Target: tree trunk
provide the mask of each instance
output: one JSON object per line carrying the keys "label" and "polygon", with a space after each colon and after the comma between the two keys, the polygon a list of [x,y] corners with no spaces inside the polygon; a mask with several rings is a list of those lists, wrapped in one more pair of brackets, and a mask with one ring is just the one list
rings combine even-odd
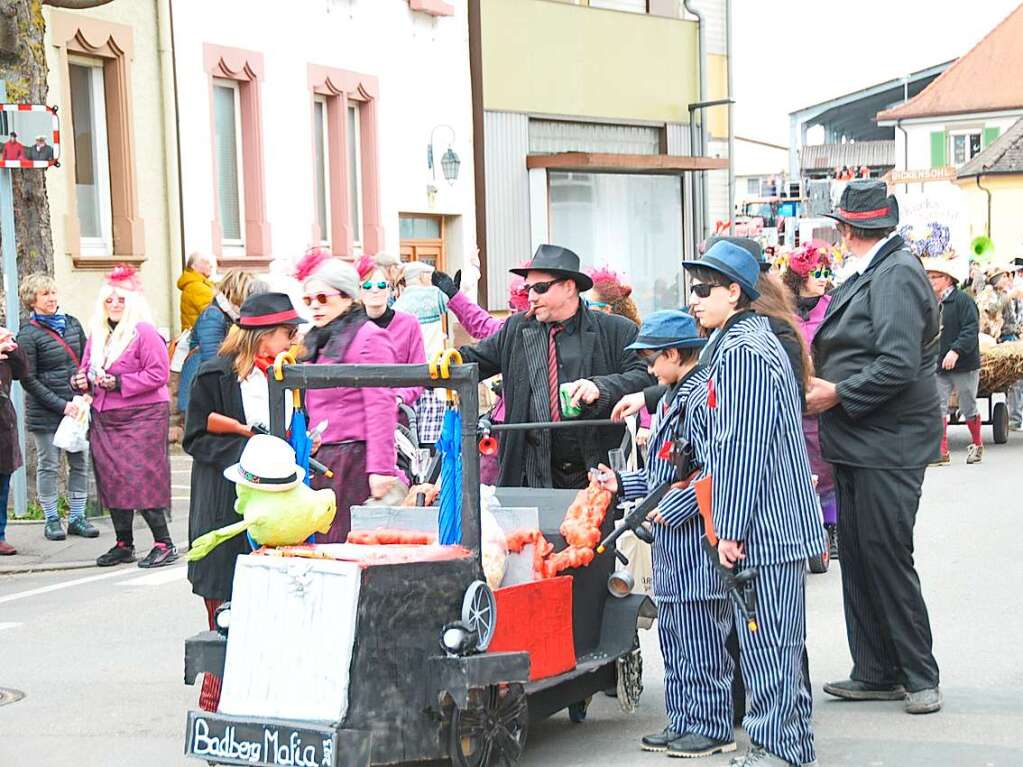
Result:
{"label": "tree trunk", "polygon": [[[45,25],[40,0],[0,0],[0,78],[6,81],[7,103],[46,103],[48,70],[45,54]],[[45,175],[48,171],[40,169],[11,170],[12,179],[19,278],[34,271],[54,272],[54,264],[51,225]],[[61,116],[69,119],[69,113]]]}

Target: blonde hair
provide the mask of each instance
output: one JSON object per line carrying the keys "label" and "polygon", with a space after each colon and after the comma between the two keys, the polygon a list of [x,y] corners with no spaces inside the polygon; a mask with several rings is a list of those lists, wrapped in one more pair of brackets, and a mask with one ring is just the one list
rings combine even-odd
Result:
{"label": "blonde hair", "polygon": [[277,325],[252,329],[233,325],[221,345],[218,352],[219,356],[234,356],[234,369],[240,380],[249,376],[255,365],[255,359],[259,352],[260,341],[267,336],[273,333],[281,326]]}
{"label": "blonde hair", "polygon": [[[101,365],[105,370],[120,356],[135,337],[138,324],[143,323],[152,324],[152,313],[142,292],[126,290],[104,283],[99,292],[96,305],[90,325],[90,332],[92,347],[92,365],[102,359]],[[125,302],[123,316],[112,331],[109,325],[105,302],[107,298],[116,295],[124,296]]]}
{"label": "blonde hair", "polygon": [[26,276],[22,281],[18,292],[20,300],[26,309],[32,310],[36,301],[39,292],[50,290],[57,291],[58,287],[56,281],[51,275],[41,272],[36,272]]}
{"label": "blonde hair", "polygon": [[229,269],[223,276],[218,285],[218,289],[227,299],[232,304],[239,308],[251,292],[253,284],[259,282],[253,273],[240,269]]}

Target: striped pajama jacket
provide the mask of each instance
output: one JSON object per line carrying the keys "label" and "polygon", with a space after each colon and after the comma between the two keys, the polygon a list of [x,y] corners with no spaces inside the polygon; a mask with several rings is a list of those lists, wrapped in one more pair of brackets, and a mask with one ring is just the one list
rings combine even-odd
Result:
{"label": "striped pajama jacket", "polygon": [[[681,733],[695,733],[719,740],[733,740],[732,660],[724,646],[732,624],[732,615],[720,580],[701,549],[702,526],[693,488],[669,490],[658,506],[667,524],[652,524],[654,537],[653,552],[653,588],[659,611],[658,629],[665,669],[665,704],[671,729]],[[645,470],[620,473],[622,496],[627,500],[637,499],[675,475],[675,466],[657,456],[663,444],[672,440],[681,416],[681,435],[694,446],[698,462],[704,462],[708,440],[707,369],[697,368],[662,397],[652,424]]]}
{"label": "striped pajama jacket", "polygon": [[747,713],[743,725],[754,744],[793,764],[811,763],[815,759],[811,720],[812,698],[803,685],[802,663],[805,646],[805,561],[824,550],[825,542],[820,508],[814,489],[802,430],[800,397],[792,369],[766,319],[747,311],[733,317],[712,339],[704,356],[711,373],[708,381],[709,443],[705,468],[713,478],[713,518],[719,539],[743,541],[745,552],[744,567],[757,567],[759,630],[754,633],[740,629],[740,662],[747,689]]}

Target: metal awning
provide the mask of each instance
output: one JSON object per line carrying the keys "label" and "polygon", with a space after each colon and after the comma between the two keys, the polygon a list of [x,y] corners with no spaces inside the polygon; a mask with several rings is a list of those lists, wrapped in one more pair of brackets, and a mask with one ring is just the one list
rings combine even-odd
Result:
{"label": "metal awning", "polygon": [[541,169],[601,173],[624,173],[654,175],[678,175],[691,171],[724,170],[728,169],[728,160],[701,156],[614,154],[579,152],[565,152],[550,154],[533,154],[526,156],[526,169]]}

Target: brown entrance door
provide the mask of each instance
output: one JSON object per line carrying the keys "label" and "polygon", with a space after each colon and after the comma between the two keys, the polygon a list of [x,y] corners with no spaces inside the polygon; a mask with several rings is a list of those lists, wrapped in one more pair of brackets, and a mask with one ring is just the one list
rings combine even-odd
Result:
{"label": "brown entrance door", "polygon": [[400,256],[403,261],[422,261],[431,265],[440,270],[445,270],[444,227],[444,220],[442,216],[422,214],[400,214]]}

